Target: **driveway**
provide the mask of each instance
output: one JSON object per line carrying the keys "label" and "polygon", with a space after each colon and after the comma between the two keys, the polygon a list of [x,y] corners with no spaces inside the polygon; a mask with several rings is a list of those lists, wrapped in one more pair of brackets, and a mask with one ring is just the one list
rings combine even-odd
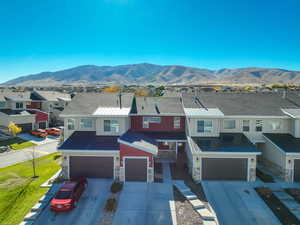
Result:
{"label": "driveway", "polygon": [[228,182],[206,181],[202,183],[207,199],[216,213],[219,221],[220,225],[263,225],[268,224],[277,225],[281,225],[281,224],[272,212],[259,196],[256,193],[251,183],[243,182]]}
{"label": "driveway", "polygon": [[56,142],[60,139],[59,138],[58,136],[52,136],[50,135],[46,138],[40,138],[32,135],[28,133],[22,133],[16,136],[18,137],[31,142],[37,145],[42,145],[50,143]]}
{"label": "driveway", "polygon": [[13,150],[8,152],[2,153],[0,153],[0,168],[6,167],[21,162],[25,161],[30,160],[33,158],[33,151],[36,158],[52,153],[56,152],[57,151],[57,147],[58,141],[54,141],[56,142],[53,142],[37,146],[24,149],[20,150]]}
{"label": "driveway", "polygon": [[140,182],[126,182],[121,193],[117,211],[114,217],[113,221],[113,225],[169,225],[173,224],[172,219],[171,210],[174,214],[176,212],[170,208],[171,201],[173,200],[173,193],[172,184],[157,183],[153,183],[149,184]]}
{"label": "driveway", "polygon": [[63,213],[55,213],[50,211],[50,205],[45,209],[34,224],[37,225],[96,225],[100,224],[100,221],[103,214],[103,209],[110,192],[110,187],[113,180],[107,179],[89,179],[89,183],[87,189],[81,197],[78,203],[77,208],[69,212]]}

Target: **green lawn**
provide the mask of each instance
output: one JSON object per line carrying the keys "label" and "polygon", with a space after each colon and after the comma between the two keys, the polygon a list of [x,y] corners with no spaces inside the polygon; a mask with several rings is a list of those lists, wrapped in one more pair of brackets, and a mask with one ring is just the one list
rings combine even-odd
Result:
{"label": "green lawn", "polygon": [[4,140],[0,141],[0,146],[5,146],[9,145],[13,150],[18,150],[29,147],[31,147],[37,145],[29,141],[27,141],[17,137],[15,137],[7,140]]}
{"label": "green lawn", "polygon": [[41,183],[42,184],[57,172],[60,168],[60,160],[59,153],[55,153],[36,159],[36,172],[39,177],[35,179],[30,178],[33,174],[32,169],[32,162],[31,160],[24,162],[11,166],[0,169],[0,224],[11,225],[16,225],[20,223],[24,217],[30,210],[33,205],[43,196],[48,189],[44,188],[40,188]]}

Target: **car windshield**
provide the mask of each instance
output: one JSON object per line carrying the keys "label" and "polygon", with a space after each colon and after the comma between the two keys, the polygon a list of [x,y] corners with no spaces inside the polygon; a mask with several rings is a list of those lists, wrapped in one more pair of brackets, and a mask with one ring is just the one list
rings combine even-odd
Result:
{"label": "car windshield", "polygon": [[56,194],[55,199],[69,199],[71,197],[72,191],[68,191],[70,190],[66,191],[60,191]]}

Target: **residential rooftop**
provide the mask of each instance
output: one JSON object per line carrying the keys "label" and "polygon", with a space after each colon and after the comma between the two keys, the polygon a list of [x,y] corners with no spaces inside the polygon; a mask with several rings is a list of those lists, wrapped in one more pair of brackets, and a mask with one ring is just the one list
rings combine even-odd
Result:
{"label": "residential rooftop", "polygon": [[133,109],[133,113],[136,113],[140,115],[184,115],[184,112],[182,104],[181,99],[180,97],[136,97],[136,109]]}
{"label": "residential rooftop", "polygon": [[[56,91],[43,91],[37,90],[33,92],[39,95],[39,98],[40,96],[43,100],[50,101],[57,101],[62,100],[67,101],[71,101],[71,96],[69,94]],[[37,98],[35,97],[34,97],[32,98]]]}
{"label": "residential rooftop", "polygon": [[265,134],[263,135],[269,139],[281,149],[285,152],[288,153],[300,153],[300,138],[296,138],[289,134],[285,134],[267,133],[263,133]]}
{"label": "residential rooftop", "polygon": [[246,116],[287,116],[282,110],[282,108],[300,108],[292,102],[291,102],[277,93],[234,93],[212,92],[202,92],[196,96],[190,95],[183,95],[183,103],[185,108],[205,108],[203,109],[217,108],[226,116],[239,116],[237,115]]}
{"label": "residential rooftop", "polygon": [[240,133],[220,133],[220,137],[192,137],[193,142],[195,147],[198,148],[199,151],[204,152],[219,152],[240,153],[258,153],[260,152],[248,139],[244,134]]}
{"label": "residential rooftop", "polygon": [[57,149],[62,150],[77,150],[79,151],[84,150],[95,151],[99,150],[104,151],[108,151],[119,150],[118,136],[97,136],[95,131],[76,131]]}

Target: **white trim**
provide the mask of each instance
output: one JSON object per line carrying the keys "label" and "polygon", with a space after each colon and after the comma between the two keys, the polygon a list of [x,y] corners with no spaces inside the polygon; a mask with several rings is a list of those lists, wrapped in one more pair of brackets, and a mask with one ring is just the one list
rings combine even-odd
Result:
{"label": "white trim", "polygon": [[124,144],[131,147],[136,148],[148,153],[155,155],[157,155],[158,149],[157,152],[154,152],[146,148],[136,145],[130,143],[122,140],[121,141],[118,137],[118,142],[122,144]]}
{"label": "white trim", "polygon": [[[261,152],[224,152],[220,151],[216,152],[211,152],[205,151],[207,152],[201,151],[203,152],[199,152],[200,157],[202,155],[210,155],[214,156],[222,154],[221,155],[225,154],[223,155],[232,155],[234,156],[232,157],[237,157],[233,155],[242,155],[248,156],[246,155],[250,156],[251,154],[251,156],[256,155],[261,155]],[[229,156],[227,157],[229,158],[231,157]],[[226,158],[226,156],[223,157],[225,158]],[[221,157],[222,159],[222,156],[220,156]]]}
{"label": "white trim", "polygon": [[129,113],[129,116],[139,116],[144,117],[145,115],[145,117],[149,116],[153,117],[151,116],[155,117],[168,116],[185,116],[185,114],[170,113],[162,114],[139,114]]}
{"label": "white trim", "polygon": [[93,115],[89,114],[87,115],[83,115],[77,114],[79,115],[73,114],[64,115],[60,114],[59,116],[63,118],[67,118],[69,117],[74,118],[78,118],[82,117],[87,118],[105,118],[109,117],[110,118],[115,117],[113,118],[129,117],[128,115]]}
{"label": "white trim", "polygon": [[173,139],[172,140],[168,139],[154,139],[158,142],[187,142],[187,140],[179,139],[175,139],[177,140]]}
{"label": "white trim", "polygon": [[127,157],[129,159],[146,159],[147,161],[147,169],[146,182],[148,182],[148,177],[149,161],[149,157],[145,156],[124,156],[123,159],[124,176],[124,182],[126,182],[126,161]]}

